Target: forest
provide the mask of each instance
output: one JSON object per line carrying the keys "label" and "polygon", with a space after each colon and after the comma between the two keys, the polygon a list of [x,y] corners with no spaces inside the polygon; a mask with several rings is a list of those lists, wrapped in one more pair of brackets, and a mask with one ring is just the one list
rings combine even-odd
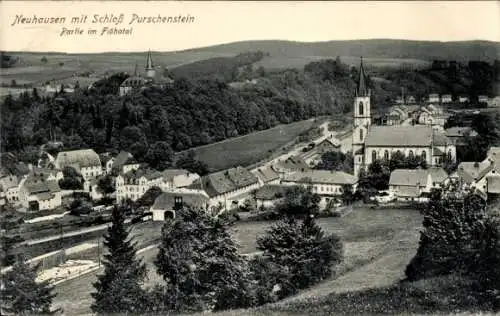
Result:
{"label": "forest", "polygon": [[[154,162],[161,158],[165,161],[171,161],[175,152],[270,128],[279,124],[286,124],[318,116],[350,112],[359,69],[344,64],[340,58],[311,62],[302,69],[288,69],[270,72],[252,65],[267,54],[259,51],[246,53],[231,57],[196,62],[176,68],[168,74],[175,79],[173,85],[162,88],[151,87],[123,97],[118,95],[119,85],[129,76],[121,72],[95,82],[92,89],[79,88],[73,93],[67,93],[63,90],[53,96],[45,97],[34,88],[32,93],[25,93],[15,99],[11,96],[5,97],[1,108],[1,151],[16,153],[22,161],[34,161],[40,146],[50,141],[61,141],[64,145],[63,150],[92,148],[99,152],[129,150],[139,161]],[[430,68],[421,70],[372,68],[368,70],[368,83],[372,90],[372,107],[377,108],[389,106],[402,87],[419,97],[434,92],[487,94],[493,95],[498,84],[499,74],[499,61],[490,64],[486,62],[470,62],[465,64],[434,62]],[[233,82],[244,82],[249,79],[253,79],[252,83],[234,87]]]}

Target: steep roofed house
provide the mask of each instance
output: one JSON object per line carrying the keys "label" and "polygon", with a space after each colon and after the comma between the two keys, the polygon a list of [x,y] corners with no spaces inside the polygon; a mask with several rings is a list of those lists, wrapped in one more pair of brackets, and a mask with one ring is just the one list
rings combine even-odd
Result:
{"label": "steep roofed house", "polygon": [[321,159],[321,157],[324,153],[329,152],[336,151],[340,151],[341,145],[339,141],[333,138],[326,138],[316,144],[314,148],[307,152],[302,155],[302,158],[306,164],[310,165],[314,165],[318,163]]}
{"label": "steep roofed house", "polygon": [[486,160],[482,162],[463,162],[459,164],[455,173],[452,177],[458,178],[466,184],[473,188],[485,193],[487,188],[487,182],[486,178],[489,176],[495,176],[500,174],[500,165],[498,165],[492,160]]}
{"label": "steep roofed house", "polygon": [[284,160],[280,160],[274,164],[272,166],[273,170],[277,172],[280,176],[282,178],[287,174],[294,172],[303,171],[309,170],[310,169],[306,162],[301,157],[297,156],[291,156]]}
{"label": "steep roofed house", "polygon": [[37,211],[53,209],[61,206],[62,200],[60,188],[56,180],[45,180],[44,176],[31,175],[21,181],[19,192],[19,198],[21,205],[29,211]]}
{"label": "steep roofed house", "polygon": [[57,156],[55,161],[55,165],[56,169],[62,170],[66,167],[72,167],[81,174],[83,178],[87,181],[93,178],[100,176],[102,173],[102,168],[100,159],[98,154],[92,149],[84,149],[80,150],[77,150],[60,152]]}
{"label": "steep roofed house", "polygon": [[450,103],[454,100],[452,100],[452,95],[450,94],[444,94],[443,96],[442,94],[441,101],[443,104]]}
{"label": "steep roofed house", "polygon": [[121,203],[128,199],[135,201],[141,197],[147,190],[155,186],[161,188],[163,181],[163,175],[160,171],[139,168],[139,169],[130,171],[126,173],[120,173],[116,179],[116,195],[117,203]]}
{"label": "steep roofed house", "polygon": [[342,195],[345,186],[350,186],[353,193],[356,189],[358,180],[355,176],[339,171],[317,170],[310,170],[308,171],[291,173],[287,175],[282,179],[281,184],[287,186],[299,185],[312,188],[312,192],[317,194],[322,198],[320,206],[324,207],[331,199]]}
{"label": "steep roofed house", "polygon": [[465,142],[467,137],[477,137],[478,135],[479,134],[470,127],[452,127],[445,130],[445,134],[447,138],[451,140],[456,146],[465,146],[467,142]]}
{"label": "steep roofed house", "polygon": [[168,191],[174,189],[180,188],[187,187],[193,183],[201,177],[196,173],[192,173],[187,170],[183,169],[167,169],[162,172],[163,178],[163,182],[161,187],[163,191]]}
{"label": "steep roofed house", "polygon": [[280,178],[279,174],[270,167],[261,167],[251,172],[259,179],[259,182],[261,186],[267,184],[277,184],[280,182]]}
{"label": "steep roofed house", "polygon": [[236,207],[247,199],[251,192],[260,186],[258,178],[245,168],[238,166],[238,167],[209,174],[200,178],[198,182],[197,180],[193,185],[199,187],[207,193],[210,198],[210,207],[215,208],[222,206],[223,210],[228,210],[234,207]]}
{"label": "steep roofed house", "polygon": [[154,203],[149,210],[153,213],[153,221],[163,221],[167,218],[175,218],[176,212],[181,208],[186,206],[208,211],[209,209],[209,198],[207,194],[203,192],[164,192],[157,197]]}
{"label": "steep roofed house", "polygon": [[15,204],[19,203],[19,185],[20,179],[15,175],[10,175],[0,178],[0,187],[2,195],[3,203],[8,202],[15,205]]}
{"label": "steep roofed house", "polygon": [[429,192],[433,186],[432,183],[432,178],[429,172],[424,169],[396,169],[391,172],[389,183],[389,191],[399,200],[409,201],[418,199],[424,192]]}
{"label": "steep roofed house", "polygon": [[121,172],[126,173],[130,171],[139,169],[140,165],[134,158],[131,153],[125,151],[121,151],[117,156],[111,159],[108,163],[106,167],[108,173],[112,173],[117,174]]}

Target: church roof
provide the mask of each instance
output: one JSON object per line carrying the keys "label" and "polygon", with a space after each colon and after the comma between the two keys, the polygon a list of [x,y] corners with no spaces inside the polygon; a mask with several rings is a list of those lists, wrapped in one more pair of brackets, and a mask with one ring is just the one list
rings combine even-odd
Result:
{"label": "church roof", "polygon": [[367,86],[365,73],[362,60],[361,58],[360,71],[360,75],[357,88],[357,95],[360,96],[366,96],[368,95],[368,91]]}
{"label": "church roof", "polygon": [[402,146],[400,147],[408,146],[425,147],[431,145],[433,137],[432,127],[428,126],[410,126],[397,125],[393,126],[371,126],[368,132],[365,143],[366,146],[379,147],[395,147]]}
{"label": "church roof", "polygon": [[153,63],[151,55],[151,51],[149,49],[148,53],[146,67],[146,69],[153,69],[154,67],[153,68]]}

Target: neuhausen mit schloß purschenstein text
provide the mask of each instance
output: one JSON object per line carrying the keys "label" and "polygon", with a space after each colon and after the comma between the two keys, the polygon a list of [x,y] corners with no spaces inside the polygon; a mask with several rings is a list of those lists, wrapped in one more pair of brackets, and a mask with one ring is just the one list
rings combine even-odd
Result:
{"label": "neuhausen mit schlo\u00df purschenstein text", "polygon": [[79,16],[66,17],[64,16],[44,16],[16,14],[11,24],[11,27],[19,26],[40,25],[60,25],[59,36],[70,36],[89,35],[94,36],[117,35],[132,35],[134,25],[149,24],[187,24],[195,22],[195,17],[189,14],[166,15],[160,14],[145,16],[134,13],[130,14],[113,14],[108,13],[104,14],[83,14]]}

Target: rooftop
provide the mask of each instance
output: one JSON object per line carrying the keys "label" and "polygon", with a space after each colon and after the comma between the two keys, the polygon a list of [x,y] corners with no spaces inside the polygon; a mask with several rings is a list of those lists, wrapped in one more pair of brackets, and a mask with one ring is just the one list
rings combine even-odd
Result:
{"label": "rooftop", "polygon": [[299,172],[295,172],[291,174],[285,176],[284,181],[288,182],[307,183],[309,182],[314,183],[332,184],[341,185],[352,185],[358,182],[355,176],[339,171],[317,170],[308,170],[310,171]]}
{"label": "rooftop", "polygon": [[432,127],[428,126],[409,126],[397,125],[395,126],[371,126],[368,132],[365,143],[366,146],[370,146],[379,147],[384,146],[388,147],[405,146],[418,146],[422,147],[431,145],[433,134]]}
{"label": "rooftop", "polygon": [[265,200],[271,200],[281,198],[284,196],[284,187],[279,185],[264,185],[264,186],[258,189],[255,194],[256,199]]}
{"label": "rooftop", "polygon": [[264,168],[259,168],[255,171],[252,173],[255,175],[263,182],[266,183],[275,180],[279,179],[279,174],[276,172],[270,167],[262,167]]}
{"label": "rooftop", "polygon": [[485,161],[481,162],[463,162],[458,165],[457,169],[457,173],[464,181],[468,183],[479,180],[482,178],[495,167],[495,164],[490,161]]}
{"label": "rooftop", "polygon": [[253,174],[245,168],[238,166],[238,167],[225,170],[214,173],[204,176],[200,180],[203,188],[207,194],[211,197],[219,195],[239,189],[246,187],[253,184],[258,183],[258,178]]}
{"label": "rooftop", "polygon": [[98,154],[92,149],[83,149],[79,150],[60,152],[57,156],[56,161],[56,165],[61,169],[67,166],[77,166],[78,168],[93,167],[101,167],[101,162]]}
{"label": "rooftop", "polygon": [[173,210],[175,203],[175,197],[182,197],[183,204],[191,206],[197,208],[206,208],[206,206],[209,201],[208,197],[202,193],[190,192],[191,193],[181,192],[164,192],[157,197],[151,209],[156,210]]}
{"label": "rooftop", "polygon": [[389,183],[389,185],[394,186],[426,186],[428,177],[428,172],[424,169],[396,169],[391,172]]}

